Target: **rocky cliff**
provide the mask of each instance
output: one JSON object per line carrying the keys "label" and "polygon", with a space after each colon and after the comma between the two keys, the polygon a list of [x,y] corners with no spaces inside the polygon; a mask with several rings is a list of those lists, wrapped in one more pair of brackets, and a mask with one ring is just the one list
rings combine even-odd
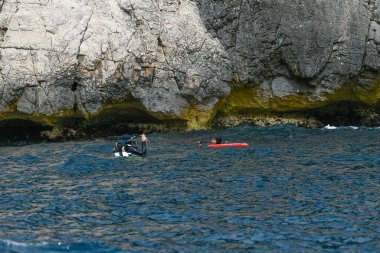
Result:
{"label": "rocky cliff", "polygon": [[380,125],[380,54],[380,0],[231,0],[227,1],[203,0],[107,0],[0,0],[0,128],[3,136],[57,138],[120,133],[126,131],[185,129],[229,126],[243,124],[266,125],[280,123],[289,123],[314,127],[328,123]]}

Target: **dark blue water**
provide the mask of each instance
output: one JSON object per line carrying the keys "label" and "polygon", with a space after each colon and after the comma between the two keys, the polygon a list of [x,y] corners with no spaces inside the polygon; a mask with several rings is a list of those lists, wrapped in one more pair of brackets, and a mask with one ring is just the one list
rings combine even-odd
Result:
{"label": "dark blue water", "polygon": [[[112,158],[112,150],[115,139],[111,138],[88,141],[31,145],[19,147],[1,147],[0,208],[0,252],[248,252],[378,252],[380,248],[380,128],[305,129],[287,126],[278,126],[269,128],[243,127],[215,132],[199,131],[187,133],[153,134],[148,136],[150,140],[148,158],[142,159]],[[252,148],[198,149],[196,140],[208,140],[216,134],[231,142],[250,142]]]}

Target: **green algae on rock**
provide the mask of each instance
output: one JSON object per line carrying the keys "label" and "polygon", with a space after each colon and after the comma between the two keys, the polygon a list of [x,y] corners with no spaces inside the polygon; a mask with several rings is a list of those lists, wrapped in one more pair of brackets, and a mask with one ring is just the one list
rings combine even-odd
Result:
{"label": "green algae on rock", "polygon": [[9,140],[25,139],[36,140],[50,140],[57,141],[116,135],[128,133],[155,132],[163,132],[172,130],[181,131],[187,128],[185,120],[175,116],[149,112],[142,104],[135,101],[129,102],[119,102],[106,104],[100,111],[93,115],[83,114],[77,111],[69,110],[52,115],[30,114],[15,112],[9,112],[0,114],[0,128],[5,135],[1,134],[2,138]]}

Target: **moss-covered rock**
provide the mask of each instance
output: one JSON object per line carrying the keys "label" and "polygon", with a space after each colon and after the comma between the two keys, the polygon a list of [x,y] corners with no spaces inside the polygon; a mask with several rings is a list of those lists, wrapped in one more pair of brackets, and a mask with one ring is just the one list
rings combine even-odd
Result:
{"label": "moss-covered rock", "polygon": [[1,142],[22,139],[33,141],[34,140],[42,140],[61,141],[73,139],[79,139],[113,135],[119,135],[127,133],[156,132],[163,132],[173,130],[179,131],[187,129],[186,120],[172,115],[167,115],[150,112],[140,103],[133,100],[127,101],[118,101],[106,104],[98,113],[91,115],[85,115],[73,110],[68,110],[52,115],[30,114],[20,113],[16,111],[4,113],[0,114],[0,129],[1,131],[0,138]]}
{"label": "moss-covered rock", "polygon": [[[380,82],[377,82],[368,89],[357,86],[351,81],[334,92],[320,96],[310,96],[310,94],[296,93],[281,97],[270,95],[258,85],[244,85],[237,83],[231,85],[232,89],[231,93],[211,106],[193,103],[181,116],[151,112],[140,102],[131,98],[125,100],[111,101],[103,105],[103,108],[94,114],[85,114],[73,109],[50,115],[20,113],[15,108],[11,108],[6,112],[0,114],[0,138],[1,142],[20,140],[47,140],[60,141],[74,139],[80,139],[129,133],[179,131],[195,129],[222,128],[243,125],[249,125],[266,126],[278,124],[291,124],[304,127],[322,127],[327,124],[342,125],[360,125],[375,126],[380,125]],[[208,100],[206,104],[210,105]]]}

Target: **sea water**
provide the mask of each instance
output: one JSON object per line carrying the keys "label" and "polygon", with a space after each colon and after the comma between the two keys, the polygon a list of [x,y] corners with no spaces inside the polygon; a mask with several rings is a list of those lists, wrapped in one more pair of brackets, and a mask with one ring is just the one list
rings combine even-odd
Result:
{"label": "sea water", "polygon": [[[0,147],[0,252],[232,252],[378,252],[380,248],[380,128],[351,127],[314,129],[306,129],[289,126],[279,126],[263,128],[249,126],[217,131],[197,131],[182,133],[149,134],[148,156],[143,159],[132,159],[111,156],[116,137],[92,140],[60,143],[45,143],[21,146]],[[214,136],[220,136],[227,142],[249,142],[250,148],[209,149],[206,144]],[[200,140],[206,141],[200,149],[196,142]]]}

